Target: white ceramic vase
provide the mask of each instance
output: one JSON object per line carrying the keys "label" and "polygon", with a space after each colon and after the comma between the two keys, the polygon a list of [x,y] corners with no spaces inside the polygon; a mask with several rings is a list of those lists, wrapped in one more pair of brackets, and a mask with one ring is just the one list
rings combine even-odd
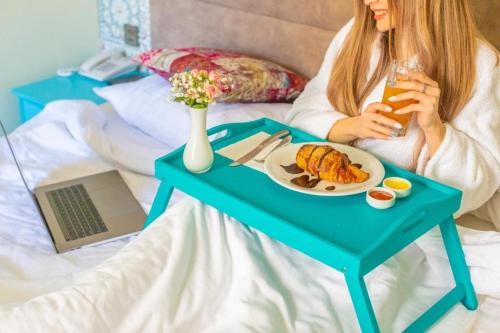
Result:
{"label": "white ceramic vase", "polygon": [[191,126],[190,135],[183,154],[183,161],[185,166],[190,172],[197,173],[203,173],[209,171],[213,163],[214,157],[213,151],[207,136],[206,125],[207,114],[208,108],[198,109],[190,108]]}

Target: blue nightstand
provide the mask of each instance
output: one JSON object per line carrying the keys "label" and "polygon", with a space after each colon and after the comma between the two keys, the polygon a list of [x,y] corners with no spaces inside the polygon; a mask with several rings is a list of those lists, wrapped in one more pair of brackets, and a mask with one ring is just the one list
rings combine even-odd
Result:
{"label": "blue nightstand", "polygon": [[49,103],[56,100],[65,99],[81,99],[93,101],[97,104],[103,104],[105,100],[96,95],[93,91],[93,87],[101,87],[109,85],[105,82],[101,82],[84,77],[77,74],[74,74],[68,77],[61,77],[57,76],[44,80],[36,82],[12,89],[12,93],[19,98],[20,117],[21,123],[26,122],[37,114]]}
{"label": "blue nightstand", "polygon": [[[74,74],[68,77],[63,77],[57,76],[44,80],[18,87],[13,89],[12,93],[19,98],[20,117],[21,123],[26,122],[37,114],[49,103],[56,100],[65,99],[71,99],[88,100],[98,104],[104,104],[106,101],[98,96],[93,92],[93,87],[103,87],[108,85],[108,83],[94,80],[77,74]],[[147,75],[139,72],[133,72],[122,76],[124,77],[136,75],[143,76]]]}

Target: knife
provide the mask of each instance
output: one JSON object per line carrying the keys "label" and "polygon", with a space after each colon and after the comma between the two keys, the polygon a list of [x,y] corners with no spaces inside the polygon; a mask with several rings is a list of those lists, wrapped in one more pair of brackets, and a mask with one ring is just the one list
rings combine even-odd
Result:
{"label": "knife", "polygon": [[260,159],[258,159],[254,158],[254,161],[260,163],[264,163],[267,158],[276,150],[291,143],[291,142],[293,138],[291,135],[288,135],[275,147],[263,157]]}
{"label": "knife", "polygon": [[282,137],[288,135],[290,132],[287,130],[282,130],[269,137],[264,140],[255,148],[248,153],[231,163],[230,166],[235,167],[233,166],[238,166],[247,162],[254,158],[256,156],[264,149],[269,145],[278,140]]}

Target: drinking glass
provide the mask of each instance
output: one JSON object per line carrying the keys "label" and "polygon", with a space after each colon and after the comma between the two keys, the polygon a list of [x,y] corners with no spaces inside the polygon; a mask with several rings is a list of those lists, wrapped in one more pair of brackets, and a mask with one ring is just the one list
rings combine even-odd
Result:
{"label": "drinking glass", "polygon": [[396,128],[392,128],[391,136],[396,137],[400,137],[405,136],[409,125],[413,115],[413,113],[401,114],[395,114],[396,111],[410,105],[418,102],[415,100],[411,99],[393,102],[389,101],[389,98],[407,92],[408,90],[394,87],[400,81],[409,81],[410,79],[407,74],[410,71],[421,71],[423,70],[422,66],[413,60],[407,61],[394,60],[391,63],[387,80],[382,101],[383,104],[389,105],[393,110],[389,112],[377,112],[403,125],[401,129]]}

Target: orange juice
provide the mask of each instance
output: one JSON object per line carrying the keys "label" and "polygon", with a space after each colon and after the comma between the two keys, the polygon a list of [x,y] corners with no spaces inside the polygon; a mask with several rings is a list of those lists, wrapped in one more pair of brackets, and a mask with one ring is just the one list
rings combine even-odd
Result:
{"label": "orange juice", "polygon": [[386,85],[382,102],[392,108],[392,112],[377,112],[391,119],[396,121],[402,125],[402,129],[393,128],[391,134],[394,136],[402,136],[406,135],[406,132],[412,117],[413,113],[401,114],[395,114],[396,111],[412,104],[414,104],[418,102],[412,99],[394,102],[389,101],[389,98],[407,92],[408,90],[395,87],[398,81],[410,80],[407,74],[410,70],[415,71],[422,71],[422,68],[414,58],[410,60],[406,61],[393,60],[390,66]]}
{"label": "orange juice", "polygon": [[408,126],[412,117],[412,113],[402,114],[401,115],[395,114],[395,110],[396,111],[405,107],[412,104],[418,102],[412,99],[394,102],[389,101],[389,98],[393,96],[399,95],[408,91],[408,90],[396,88],[389,85],[386,85],[382,102],[383,103],[390,106],[393,110],[390,112],[378,112],[385,116],[398,122],[402,125],[405,130]]}

